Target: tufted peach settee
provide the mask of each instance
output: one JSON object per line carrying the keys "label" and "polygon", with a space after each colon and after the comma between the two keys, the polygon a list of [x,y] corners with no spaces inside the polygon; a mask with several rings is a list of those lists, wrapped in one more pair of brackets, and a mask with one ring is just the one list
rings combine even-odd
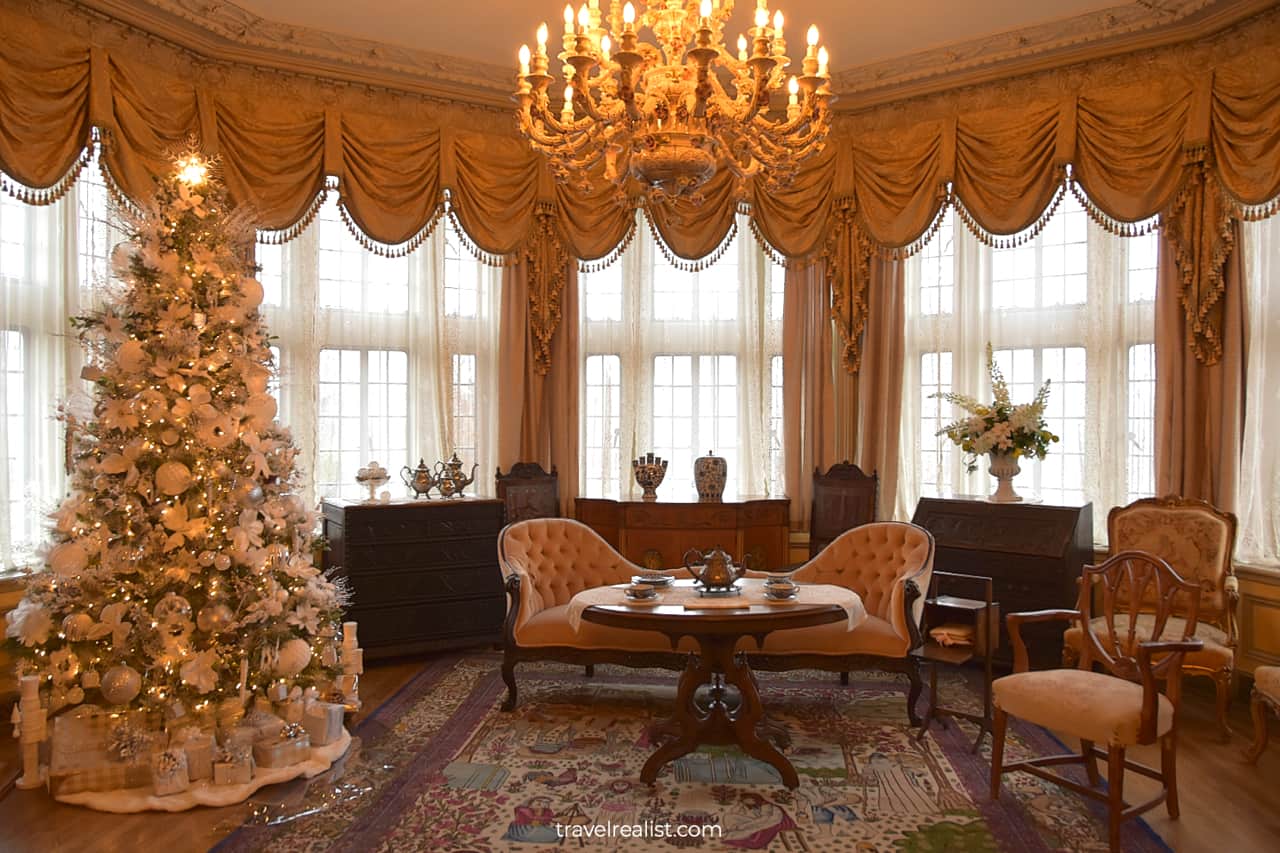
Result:
{"label": "tufted peach settee", "polygon": [[[516,663],[535,660],[554,660],[592,667],[596,662],[683,670],[686,655],[695,649],[687,637],[674,652],[666,636],[657,632],[616,629],[583,620],[577,633],[568,625],[567,604],[582,589],[625,582],[643,569],[626,560],[589,527],[571,519],[534,519],[508,525],[499,536],[499,560],[509,598],[502,673],[509,692],[503,709],[512,710],[517,702]],[[934,552],[932,536],[920,527],[898,522],[879,522],[848,530],[791,575],[800,582],[840,584],[860,594],[868,617],[854,632],[845,631],[842,623],[775,632],[767,635],[763,649],[756,649],[753,640],[745,637],[740,651],[748,654],[754,669],[778,671],[799,668],[816,668],[846,674],[850,669],[872,666],[905,672],[911,681],[908,714],[913,724],[918,724],[914,706],[922,685],[910,651],[920,645],[921,592],[928,587]]]}

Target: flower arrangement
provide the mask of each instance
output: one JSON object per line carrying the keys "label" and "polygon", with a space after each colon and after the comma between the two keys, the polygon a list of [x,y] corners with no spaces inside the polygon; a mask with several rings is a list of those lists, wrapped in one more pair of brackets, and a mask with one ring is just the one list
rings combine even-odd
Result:
{"label": "flower arrangement", "polygon": [[968,395],[948,392],[933,394],[962,408],[969,416],[952,422],[938,431],[937,435],[945,435],[966,453],[966,470],[971,473],[977,469],[977,458],[992,452],[1008,454],[1015,459],[1026,455],[1044,460],[1050,443],[1059,441],[1059,437],[1046,428],[1044,412],[1050,389],[1050,381],[1046,379],[1031,403],[1015,405],[1011,403],[1007,383],[994,359],[992,347],[989,342],[986,349],[988,371],[995,401],[988,406]]}

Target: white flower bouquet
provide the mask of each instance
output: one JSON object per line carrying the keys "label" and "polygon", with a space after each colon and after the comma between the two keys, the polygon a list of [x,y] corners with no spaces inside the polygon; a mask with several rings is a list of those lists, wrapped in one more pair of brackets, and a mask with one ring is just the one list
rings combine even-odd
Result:
{"label": "white flower bouquet", "polygon": [[1044,459],[1050,443],[1059,441],[1059,437],[1047,429],[1044,412],[1050,389],[1050,381],[1046,380],[1030,403],[1014,405],[1010,400],[1007,383],[994,360],[992,348],[988,342],[986,353],[994,400],[991,404],[981,403],[972,396],[948,392],[933,394],[962,408],[969,416],[955,420],[938,431],[937,435],[945,435],[966,453],[966,469],[970,472],[976,470],[978,457],[992,453],[1008,455],[1015,459],[1026,456]]}

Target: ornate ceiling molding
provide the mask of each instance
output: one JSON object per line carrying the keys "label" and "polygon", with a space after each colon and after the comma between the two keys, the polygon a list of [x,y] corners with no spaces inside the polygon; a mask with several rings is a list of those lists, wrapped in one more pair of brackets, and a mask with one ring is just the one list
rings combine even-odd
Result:
{"label": "ornate ceiling molding", "polygon": [[1207,37],[1277,5],[1276,0],[1137,0],[1133,2],[1055,22],[1025,28],[841,71],[833,75],[832,88],[840,94],[837,110],[847,112],[947,90]]}
{"label": "ornate ceiling molding", "polygon": [[[74,0],[79,6],[184,47],[211,60],[262,67],[489,107],[510,108],[514,79],[512,67],[463,59],[264,19],[227,0]],[[1277,0],[1137,0],[1104,10],[841,71],[833,75],[833,88],[840,96],[834,108],[847,112],[955,88],[1205,37],[1277,5]]]}
{"label": "ornate ceiling molding", "polygon": [[74,0],[83,7],[176,44],[216,61],[246,64],[312,76],[336,78],[348,82],[408,92],[479,105],[515,109],[511,98],[515,77],[513,68],[458,58],[264,19],[227,0]]}

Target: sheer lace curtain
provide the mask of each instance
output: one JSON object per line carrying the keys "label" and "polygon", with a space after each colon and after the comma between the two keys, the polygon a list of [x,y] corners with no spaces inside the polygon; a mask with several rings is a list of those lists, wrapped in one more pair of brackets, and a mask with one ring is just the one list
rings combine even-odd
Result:
{"label": "sheer lace curtain", "polygon": [[269,327],[278,340],[280,422],[290,427],[301,450],[299,461],[312,497],[360,497],[366,494],[353,480],[359,467],[376,460],[391,472],[393,480],[386,488],[396,497],[406,494],[398,473],[404,465],[415,466],[421,457],[430,465],[457,452],[467,465],[478,464],[477,477],[469,493],[491,495],[495,487],[487,473],[496,467],[496,424],[497,348],[500,275],[463,252],[451,227],[443,224],[408,257],[388,258],[366,250],[348,233],[332,198],[323,205],[315,222],[294,240],[281,246],[258,245]]}
{"label": "sheer lace curtain", "polygon": [[110,251],[124,236],[113,224],[114,220],[96,161],[87,166],[80,179],[61,200],[45,207],[28,206],[0,192],[0,467],[0,572],[32,564],[35,551],[45,539],[46,517],[65,493],[65,427],[56,417],[58,406],[65,403],[74,415],[89,416],[88,386],[78,379],[84,358],[67,319],[100,301],[108,280]]}
{"label": "sheer lace curtain", "polygon": [[1247,324],[1245,349],[1246,355],[1245,422],[1236,507],[1240,526],[1236,556],[1240,561],[1280,570],[1280,505],[1275,498],[1280,492],[1280,441],[1277,437],[1277,426],[1280,422],[1280,215],[1263,221],[1244,224],[1243,257]]}
{"label": "sheer lace curtain", "polygon": [[781,271],[769,262],[741,220],[737,237],[718,260],[696,273],[677,270],[667,260],[642,219],[637,226],[636,239],[617,262],[602,271],[580,275],[582,380],[580,493],[586,496],[638,500],[642,492],[631,475],[630,460],[650,451],[669,461],[668,473],[658,491],[660,500],[695,500],[692,461],[710,450],[726,459],[728,470],[725,499],[781,493]]}
{"label": "sheer lace curtain", "polygon": [[982,458],[975,473],[966,473],[962,452],[936,431],[959,415],[958,409],[932,395],[953,391],[990,399],[984,348],[990,342],[1016,402],[1030,401],[1045,378],[1053,380],[1046,413],[1050,430],[1060,437],[1045,460],[1023,460],[1015,488],[1021,495],[1053,504],[1094,503],[1094,540],[1104,541],[1107,510],[1152,492],[1154,291],[1156,246],[1154,235],[1128,239],[1113,236],[1093,223],[1075,200],[1068,196],[1041,233],[1016,249],[993,249],[983,244],[950,216],[928,246],[906,264],[905,386],[896,517],[909,519],[920,495],[989,494],[995,487]]}

